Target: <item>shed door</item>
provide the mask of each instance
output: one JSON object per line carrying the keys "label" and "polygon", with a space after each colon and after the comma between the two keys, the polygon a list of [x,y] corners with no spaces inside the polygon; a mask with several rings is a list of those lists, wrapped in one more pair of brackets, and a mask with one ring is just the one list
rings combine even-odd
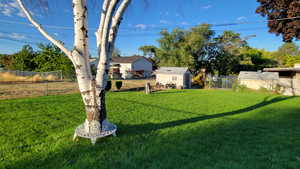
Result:
{"label": "shed door", "polygon": [[186,73],[184,75],[184,86],[182,87],[186,88],[190,88],[190,74]]}

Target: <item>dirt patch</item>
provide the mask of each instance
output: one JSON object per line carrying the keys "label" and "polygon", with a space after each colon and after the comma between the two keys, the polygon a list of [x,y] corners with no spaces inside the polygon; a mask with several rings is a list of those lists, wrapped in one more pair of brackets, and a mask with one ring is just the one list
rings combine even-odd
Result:
{"label": "dirt patch", "polygon": [[[76,82],[49,82],[37,83],[20,82],[16,83],[12,83],[2,84],[0,82],[0,100],[9,99],[23,98],[41,96],[66,94],[79,93],[78,86]],[[129,90],[127,89],[133,90],[138,89],[144,87],[147,82],[150,82],[152,86],[153,85],[155,84],[155,80],[123,80],[122,79],[123,83],[121,90]],[[112,89],[113,91],[117,91],[116,87],[115,86],[115,80],[113,80],[112,83]]]}

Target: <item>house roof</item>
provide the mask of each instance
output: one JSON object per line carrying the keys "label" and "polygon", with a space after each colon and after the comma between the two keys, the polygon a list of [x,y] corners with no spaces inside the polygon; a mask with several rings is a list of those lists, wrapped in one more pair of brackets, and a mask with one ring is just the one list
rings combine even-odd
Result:
{"label": "house roof", "polygon": [[[132,56],[130,57],[114,57],[112,58],[112,62],[117,63],[132,63],[139,59],[144,58],[143,56]],[[146,57],[145,59],[147,60]]]}
{"label": "house roof", "polygon": [[277,80],[279,79],[279,75],[278,72],[261,72],[245,71],[241,71],[238,77],[238,79],[249,80]]}
{"label": "house roof", "polygon": [[160,67],[159,69],[154,72],[157,74],[185,74],[186,72],[190,72],[189,71],[188,67]]}

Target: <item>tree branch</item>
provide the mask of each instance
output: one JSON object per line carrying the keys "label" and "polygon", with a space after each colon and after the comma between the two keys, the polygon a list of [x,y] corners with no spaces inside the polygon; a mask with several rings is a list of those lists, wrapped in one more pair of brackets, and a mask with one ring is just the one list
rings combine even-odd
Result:
{"label": "tree branch", "polygon": [[23,2],[23,0],[17,0],[18,3],[20,7],[25,14],[28,19],[38,30],[44,37],[50,41],[64,52],[73,63],[73,61],[71,51],[70,51],[59,41],[55,39],[45,31],[45,29],[38,23],[33,18],[31,14],[27,8],[25,6]]}
{"label": "tree branch", "polygon": [[[78,57],[83,57],[85,61],[80,64],[84,64],[85,70],[86,68],[87,77],[91,79],[92,75],[89,60],[89,53],[88,48],[89,44],[88,39],[88,25],[87,20],[88,22],[87,4],[86,0],[73,0],[73,12],[74,18],[73,16],[74,22],[74,49],[79,50],[77,51],[81,54],[79,55],[75,55]],[[74,55],[73,58],[75,61],[75,56]]]}
{"label": "tree branch", "polygon": [[119,7],[114,17],[113,18],[111,28],[109,33],[109,37],[108,42],[110,43],[108,51],[109,51],[109,55],[111,55],[113,51],[116,37],[117,37],[118,32],[120,24],[122,20],[123,15],[129,5],[131,1],[132,0],[124,0]]}
{"label": "tree branch", "polygon": [[101,37],[98,48],[99,58],[99,63],[98,63],[96,79],[97,83],[103,88],[106,86],[106,82],[105,78],[107,78],[108,71],[109,67],[109,58],[110,60],[108,53],[108,36],[113,15],[120,0],[111,0],[106,12],[105,21],[103,26],[102,33],[100,36]]}
{"label": "tree branch", "polygon": [[102,40],[102,35],[105,21],[107,12],[107,9],[111,1],[112,0],[104,0],[102,9],[101,13],[101,17],[99,27],[97,31],[95,33],[97,42],[97,46],[99,49],[101,38]]}

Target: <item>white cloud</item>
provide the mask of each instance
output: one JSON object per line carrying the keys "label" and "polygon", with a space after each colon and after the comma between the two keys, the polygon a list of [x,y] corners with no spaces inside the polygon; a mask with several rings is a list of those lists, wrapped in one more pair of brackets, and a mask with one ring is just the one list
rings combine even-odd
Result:
{"label": "white cloud", "polygon": [[16,33],[12,33],[7,36],[13,39],[20,40],[21,40],[26,38],[25,35],[20,34]]}
{"label": "white cloud", "polygon": [[13,12],[14,11],[10,8],[3,8],[5,9],[1,9],[1,13],[6,16],[10,16],[8,17],[12,16]]}
{"label": "white cloud", "polygon": [[209,9],[213,7],[212,5],[205,5],[207,6],[203,6],[200,8],[205,9]]}
{"label": "white cloud", "polygon": [[170,22],[166,20],[160,20],[160,23],[163,24],[169,24]]}
{"label": "white cloud", "polygon": [[183,26],[189,25],[189,23],[184,21],[185,22],[181,22],[181,25],[185,25]]}
{"label": "white cloud", "polygon": [[3,34],[5,33],[0,33],[0,37],[7,38],[9,38],[17,40],[22,40],[26,38],[26,36],[22,34],[16,33],[7,33]]}
{"label": "white cloud", "polygon": [[141,29],[146,29],[147,27],[147,25],[143,24],[139,24],[135,25],[136,28]]}
{"label": "white cloud", "polygon": [[[3,2],[1,3],[0,1],[0,14],[4,15],[5,16],[12,17],[14,15],[22,17],[25,17],[25,15],[21,9],[20,8],[17,2],[18,1],[9,1],[5,3]],[[32,11],[31,13],[33,15],[34,15]]]}
{"label": "white cloud", "polygon": [[54,33],[55,36],[59,36],[59,33]]}
{"label": "white cloud", "polygon": [[19,6],[17,2],[18,1],[12,1],[14,2],[10,2],[9,5],[14,8],[18,8],[19,10]]}
{"label": "white cloud", "polygon": [[241,16],[236,19],[239,21],[246,20],[247,18],[245,16]]}

